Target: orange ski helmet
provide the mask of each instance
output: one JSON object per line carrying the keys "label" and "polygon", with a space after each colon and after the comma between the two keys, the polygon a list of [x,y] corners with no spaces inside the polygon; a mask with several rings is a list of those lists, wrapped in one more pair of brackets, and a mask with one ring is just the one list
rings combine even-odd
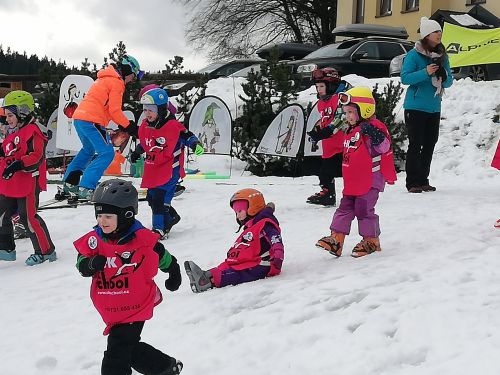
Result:
{"label": "orange ski helmet", "polygon": [[244,200],[248,202],[248,206],[247,213],[250,216],[255,216],[259,212],[266,207],[266,204],[262,193],[256,189],[246,188],[247,189],[242,189],[233,194],[230,200],[230,206],[232,207],[234,202],[240,200]]}

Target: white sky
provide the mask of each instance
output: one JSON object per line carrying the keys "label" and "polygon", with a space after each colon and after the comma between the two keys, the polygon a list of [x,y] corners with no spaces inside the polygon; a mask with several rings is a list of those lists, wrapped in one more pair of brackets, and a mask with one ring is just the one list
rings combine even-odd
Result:
{"label": "white sky", "polygon": [[79,66],[86,56],[99,67],[103,64],[103,59],[121,39],[126,44],[128,52],[139,60],[142,70],[151,71],[164,69],[165,64],[176,55],[184,57],[185,67],[196,70],[208,64],[205,57],[187,46],[184,36],[185,27],[188,17],[184,8],[170,0],[150,0],[139,2],[128,0],[109,0],[105,1],[91,0],[80,1],[46,0],[18,0],[14,1],[0,0],[0,42],[4,50],[8,47],[21,53],[36,54],[40,57],[47,56],[57,61],[64,60],[70,66]]}

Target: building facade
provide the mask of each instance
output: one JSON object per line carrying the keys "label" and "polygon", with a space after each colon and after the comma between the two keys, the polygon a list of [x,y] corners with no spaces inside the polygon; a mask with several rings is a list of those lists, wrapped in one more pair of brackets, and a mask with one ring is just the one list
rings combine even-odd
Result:
{"label": "building facade", "polygon": [[415,41],[419,39],[418,28],[419,28],[420,18],[424,16],[429,17],[439,10],[450,10],[462,12],[467,12],[474,6],[478,4],[496,16],[500,16],[500,0],[338,0],[337,26],[345,25],[355,23],[376,24],[380,25],[405,27],[409,35],[409,39]]}

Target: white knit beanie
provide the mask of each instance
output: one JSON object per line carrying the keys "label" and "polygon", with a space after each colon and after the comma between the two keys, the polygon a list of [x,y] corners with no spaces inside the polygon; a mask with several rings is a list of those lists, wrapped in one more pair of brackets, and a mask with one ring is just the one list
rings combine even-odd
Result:
{"label": "white knit beanie", "polygon": [[422,17],[420,23],[420,34],[422,39],[426,37],[428,35],[436,31],[442,31],[442,29],[438,22],[434,20],[431,20],[426,17]]}

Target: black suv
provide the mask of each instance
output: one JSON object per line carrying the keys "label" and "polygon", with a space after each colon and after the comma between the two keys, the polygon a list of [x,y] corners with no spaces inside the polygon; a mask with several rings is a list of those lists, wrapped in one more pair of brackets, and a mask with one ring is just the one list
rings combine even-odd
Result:
{"label": "black suv", "polygon": [[317,68],[331,67],[337,69],[342,76],[350,74],[356,74],[368,78],[389,77],[389,64],[394,57],[405,53],[414,47],[414,43],[408,41],[403,39],[379,36],[368,36],[361,38],[356,38],[345,40],[322,47],[306,56],[301,60],[294,61],[287,63],[293,68],[292,75],[294,80],[300,88],[305,88],[311,86],[311,72]]}

